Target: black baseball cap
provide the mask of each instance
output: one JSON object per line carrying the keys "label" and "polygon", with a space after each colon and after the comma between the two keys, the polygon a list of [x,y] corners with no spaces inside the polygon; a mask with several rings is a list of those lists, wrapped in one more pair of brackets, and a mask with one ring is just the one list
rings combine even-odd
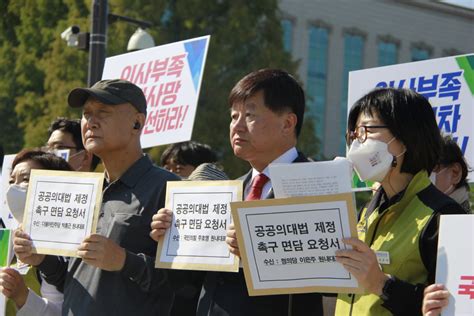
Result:
{"label": "black baseball cap", "polygon": [[146,114],[146,99],[141,89],[137,86],[129,81],[118,79],[114,79],[112,80],[108,79],[99,81],[90,88],[78,88],[74,89],[69,93],[68,100],[68,105],[75,108],[83,106],[87,99],[91,96],[105,104],[112,105],[116,105],[126,103],[130,103],[141,113]]}

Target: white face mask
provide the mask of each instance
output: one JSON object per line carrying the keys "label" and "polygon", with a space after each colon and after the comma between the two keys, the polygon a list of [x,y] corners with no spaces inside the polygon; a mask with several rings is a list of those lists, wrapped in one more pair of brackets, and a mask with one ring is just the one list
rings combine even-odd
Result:
{"label": "white face mask", "polygon": [[369,138],[364,143],[360,143],[358,140],[354,140],[347,155],[347,157],[353,164],[355,170],[362,181],[373,181],[380,182],[384,179],[391,167],[394,157],[388,150],[388,145],[396,138],[392,138],[388,143]]}
{"label": "white face mask", "polygon": [[[444,168],[437,172],[433,171],[430,175],[429,177],[432,184],[436,186],[437,176],[447,170],[447,168]],[[452,185],[446,190],[447,191],[442,193],[448,194],[445,192],[447,192],[451,189]]]}
{"label": "white face mask", "polygon": [[9,209],[16,220],[20,223],[23,221],[23,216],[26,202],[27,190],[27,185],[22,185],[14,184],[10,185],[6,193],[6,197]]}

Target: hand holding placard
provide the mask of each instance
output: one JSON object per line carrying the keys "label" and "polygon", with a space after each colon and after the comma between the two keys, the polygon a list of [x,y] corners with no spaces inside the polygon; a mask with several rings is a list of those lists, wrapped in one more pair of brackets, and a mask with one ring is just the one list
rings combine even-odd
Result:
{"label": "hand holding placard", "polygon": [[228,246],[230,252],[235,255],[240,257],[240,253],[238,245],[236,232],[235,228],[234,223],[231,223],[228,228],[227,231],[226,238],[226,242]]}
{"label": "hand holding placard", "polygon": [[388,277],[381,270],[374,251],[367,246],[364,242],[356,238],[348,238],[343,240],[344,243],[353,247],[353,249],[339,250],[336,251],[336,261],[342,264],[347,271],[353,274],[361,286],[369,292],[381,296],[383,287]]}
{"label": "hand holding placard", "polygon": [[234,255],[226,242],[226,238],[231,237],[235,238],[235,232],[229,234],[233,229],[229,203],[240,200],[242,195],[242,181],[216,180],[214,181],[180,181],[167,183],[167,197],[166,202],[167,208],[162,208],[154,215],[152,219],[150,236],[158,242],[157,256],[155,267],[162,268],[215,271],[225,271],[234,272],[238,271],[238,258]]}
{"label": "hand holding placard", "polygon": [[33,243],[29,235],[20,228],[14,231],[13,246],[14,251],[18,259],[22,262],[28,264],[32,266],[38,266],[44,259],[46,255],[38,254],[33,252]]}
{"label": "hand holding placard", "polygon": [[106,271],[120,271],[124,266],[126,255],[125,249],[116,244],[114,241],[101,235],[93,234],[84,239],[78,249],[77,255],[86,263]]}
{"label": "hand holding placard", "polygon": [[167,208],[162,208],[152,217],[152,221],[151,226],[150,224],[152,230],[150,233],[150,237],[156,241],[157,241],[165,234],[167,229],[171,227],[172,219],[172,210],[166,209]]}
{"label": "hand holding placard", "polygon": [[440,315],[442,308],[448,305],[448,299],[450,294],[442,284],[433,284],[425,288],[424,292],[424,296],[422,310],[423,315],[428,316],[435,316]]}

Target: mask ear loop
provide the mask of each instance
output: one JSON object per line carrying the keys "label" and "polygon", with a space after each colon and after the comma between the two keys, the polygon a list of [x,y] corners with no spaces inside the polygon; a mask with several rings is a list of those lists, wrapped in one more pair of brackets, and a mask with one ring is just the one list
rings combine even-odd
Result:
{"label": "mask ear loop", "polygon": [[[449,189],[447,189],[443,192],[444,194],[449,196],[449,193],[450,195],[453,191],[454,192],[455,187],[452,183],[448,188]],[[453,189],[452,191],[450,190]]]}
{"label": "mask ear loop", "polygon": [[[387,184],[389,185],[391,190],[394,192],[396,192],[391,184],[390,179],[393,168],[395,168],[397,165],[398,164],[397,159],[406,153],[406,146],[403,151],[399,154],[395,156],[396,155],[391,156],[393,157],[391,165],[391,169],[389,171]],[[387,144],[387,146],[395,140],[395,137],[393,137]]]}
{"label": "mask ear loop", "polygon": [[[398,158],[405,154],[406,152],[406,146],[403,151],[399,154],[395,156],[396,155],[391,156],[393,157],[391,165],[392,168],[395,168],[397,165],[398,164],[397,159]],[[391,144],[395,139],[395,137],[393,137],[387,144],[387,146]]]}

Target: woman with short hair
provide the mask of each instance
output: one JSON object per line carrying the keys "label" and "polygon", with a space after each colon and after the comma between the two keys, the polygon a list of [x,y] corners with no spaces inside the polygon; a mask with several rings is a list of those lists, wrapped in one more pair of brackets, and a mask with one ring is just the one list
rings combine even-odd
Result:
{"label": "woman with short hair", "polygon": [[347,133],[348,157],[361,179],[380,182],[381,186],[360,214],[358,225],[358,238],[345,239],[345,244],[353,248],[336,251],[336,259],[346,270],[355,276],[359,283],[365,290],[364,294],[339,294],[336,307],[336,315],[420,315],[424,287],[434,281],[437,249],[438,229],[438,219],[440,214],[460,214],[464,213],[461,207],[438,190],[432,185],[428,176],[437,163],[441,148],[441,137],[431,105],[422,95],[410,90],[385,88],[372,91],[358,100],[350,110]]}

